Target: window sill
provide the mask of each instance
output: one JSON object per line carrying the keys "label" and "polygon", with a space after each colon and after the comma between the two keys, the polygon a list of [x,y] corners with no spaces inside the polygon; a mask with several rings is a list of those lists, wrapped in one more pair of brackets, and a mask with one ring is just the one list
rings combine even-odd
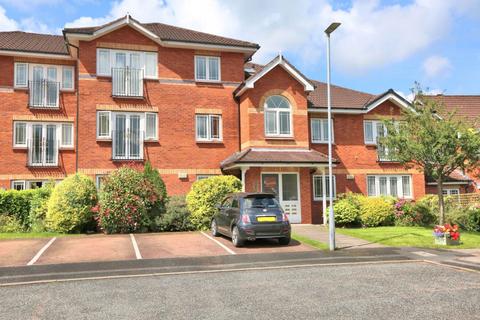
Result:
{"label": "window sill", "polygon": [[154,138],[156,139],[146,139],[145,138],[144,143],[157,143],[159,142],[158,138]]}
{"label": "window sill", "polygon": [[13,89],[15,90],[24,91],[28,91],[28,87],[18,87],[14,86]]}
{"label": "window sill", "polygon": [[222,144],[225,143],[221,140],[196,140],[196,143],[199,144]]}
{"label": "window sill", "polygon": [[292,141],[296,139],[292,136],[267,136],[266,135],[265,140],[292,140]]}
{"label": "window sill", "polygon": [[[312,141],[311,143],[313,144],[324,145],[328,145],[328,142],[316,142]],[[335,145],[335,143],[336,142],[332,141],[332,145]]]}
{"label": "window sill", "polygon": [[98,138],[97,136],[97,142],[110,142],[113,140],[110,138]]}
{"label": "window sill", "polygon": [[62,151],[73,151],[76,149],[72,146],[67,146],[69,147],[60,147],[59,150]]}
{"label": "window sill", "polygon": [[13,146],[13,150],[26,150],[29,148],[26,146]]}
{"label": "window sill", "polygon": [[[323,198],[314,198],[313,201],[320,202],[318,201],[323,201]],[[328,197],[324,200],[329,201],[329,198]],[[334,202],[337,198],[335,197],[333,197]]]}
{"label": "window sill", "polygon": [[195,79],[195,82],[199,84],[220,84],[223,82],[220,80],[207,80]]}

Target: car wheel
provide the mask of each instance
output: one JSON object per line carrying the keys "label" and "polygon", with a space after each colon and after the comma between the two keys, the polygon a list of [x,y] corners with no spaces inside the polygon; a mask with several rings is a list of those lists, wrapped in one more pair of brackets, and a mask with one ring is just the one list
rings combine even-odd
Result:
{"label": "car wheel", "polygon": [[212,236],[216,237],[220,235],[219,234],[217,224],[215,219],[212,219],[211,226],[211,232]]}
{"label": "car wheel", "polygon": [[239,230],[237,226],[234,226],[233,230],[232,231],[232,242],[235,247],[240,247],[244,245],[244,240],[240,238],[240,234]]}
{"label": "car wheel", "polygon": [[282,237],[284,238],[279,238],[278,240],[280,245],[287,245],[289,244],[291,239],[289,238],[291,237]]}

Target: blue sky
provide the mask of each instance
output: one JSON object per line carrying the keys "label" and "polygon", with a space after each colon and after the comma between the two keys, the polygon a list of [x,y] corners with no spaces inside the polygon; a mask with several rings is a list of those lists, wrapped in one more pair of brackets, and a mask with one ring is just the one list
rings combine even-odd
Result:
{"label": "blue sky", "polygon": [[339,21],[343,24],[332,36],[333,83],[351,88],[372,93],[379,93],[391,88],[407,95],[415,80],[433,93],[444,92],[448,94],[480,94],[480,1],[476,0],[384,0],[341,0],[337,1],[315,0],[278,1],[274,0],[195,0],[119,0],[115,1],[81,0],[62,1],[58,0],[0,0],[0,30],[19,29],[32,32],[59,33],[64,26],[80,26],[101,24],[130,12],[138,20],[148,22],[157,21],[260,43],[262,47],[253,60],[264,64],[280,51],[310,78],[325,80],[325,41],[323,30],[332,21]]}

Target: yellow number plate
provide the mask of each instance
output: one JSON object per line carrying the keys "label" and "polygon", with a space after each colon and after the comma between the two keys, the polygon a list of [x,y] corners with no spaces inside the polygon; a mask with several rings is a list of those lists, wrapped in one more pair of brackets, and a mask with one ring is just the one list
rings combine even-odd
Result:
{"label": "yellow number plate", "polygon": [[260,222],[274,222],[276,221],[276,217],[274,216],[269,216],[265,217],[257,217],[257,221]]}

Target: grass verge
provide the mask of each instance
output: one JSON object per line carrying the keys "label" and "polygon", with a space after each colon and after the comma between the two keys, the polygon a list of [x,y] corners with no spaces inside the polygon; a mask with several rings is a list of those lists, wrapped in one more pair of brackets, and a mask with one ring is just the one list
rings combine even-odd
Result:
{"label": "grass verge", "polygon": [[414,247],[454,249],[480,248],[480,233],[476,232],[472,232],[460,231],[461,237],[460,236],[461,244],[458,246],[447,246],[435,245],[432,233],[433,232],[432,228],[426,227],[399,227],[393,226],[391,227],[361,228],[337,228],[336,232],[366,240],[370,242],[382,244],[389,246],[400,247]]}
{"label": "grass verge", "polygon": [[328,250],[329,248],[328,244],[314,240],[311,239],[297,234],[292,234],[291,237],[295,240],[301,242],[321,250]]}

